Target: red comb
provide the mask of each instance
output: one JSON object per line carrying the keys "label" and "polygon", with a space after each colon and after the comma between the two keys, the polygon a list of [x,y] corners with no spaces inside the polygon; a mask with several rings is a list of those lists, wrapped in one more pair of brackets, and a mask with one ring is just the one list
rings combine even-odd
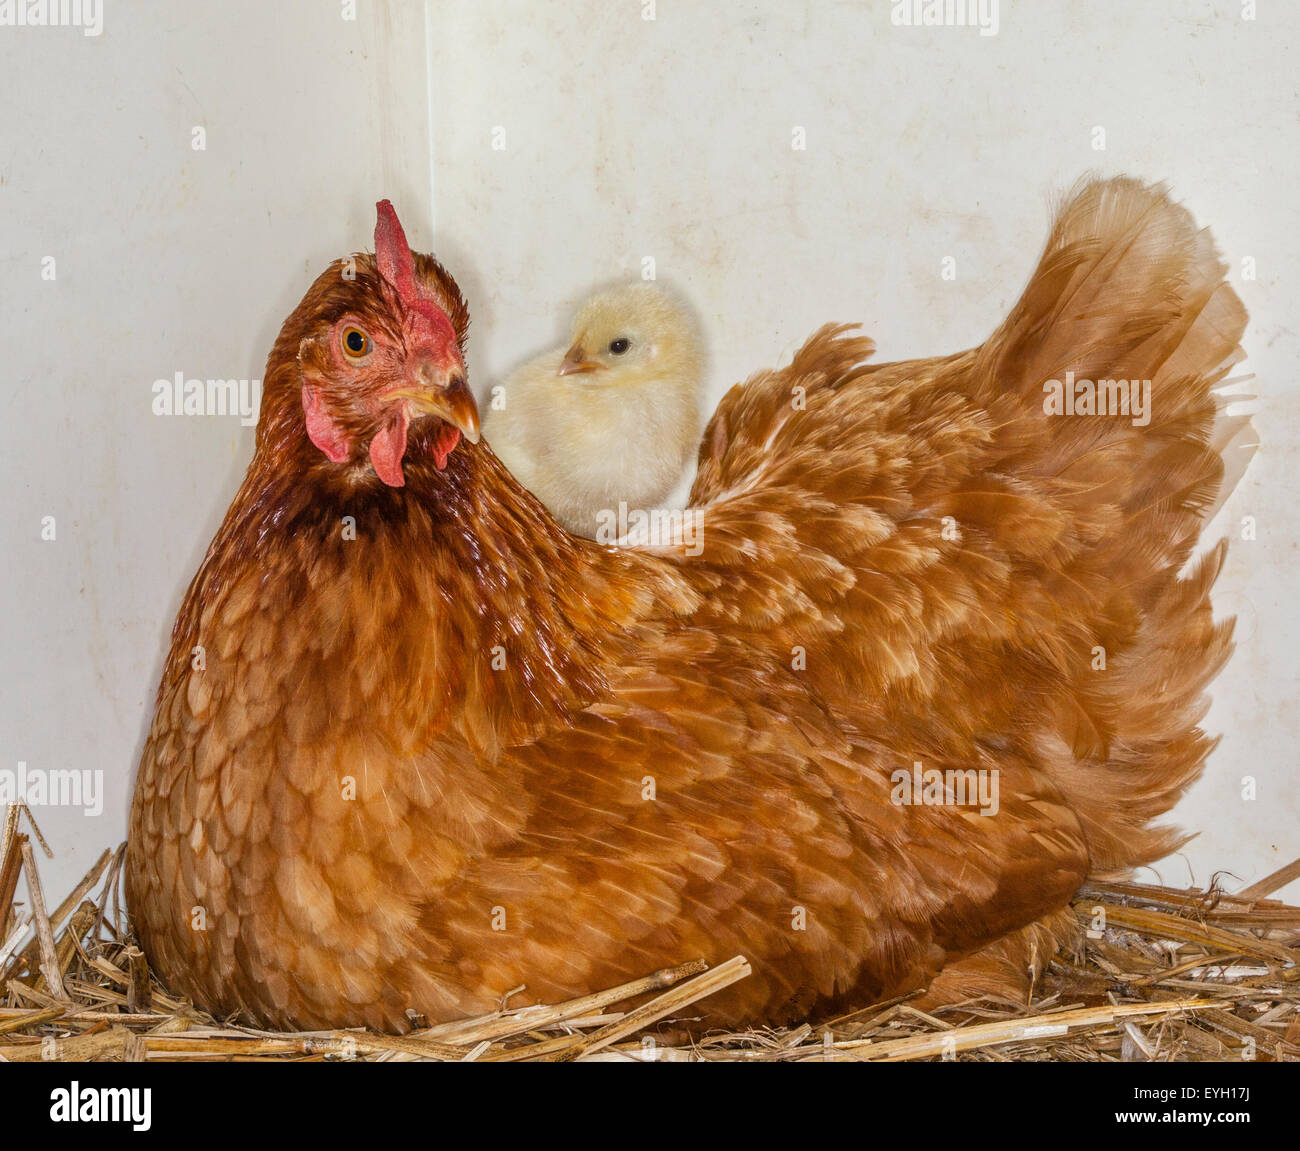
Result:
{"label": "red comb", "polygon": [[385,199],[377,203],[378,218],[375,233],[375,248],[378,266],[382,276],[397,292],[402,301],[409,306],[415,303],[420,297],[415,276],[414,260],[404,230],[390,201]]}
{"label": "red comb", "polygon": [[382,200],[377,203],[378,216],[375,234],[376,261],[384,281],[393,288],[406,311],[423,316],[430,326],[429,331],[436,338],[454,346],[457,340],[455,329],[449,317],[434,301],[428,289],[416,276],[414,259],[403,228],[390,201]]}

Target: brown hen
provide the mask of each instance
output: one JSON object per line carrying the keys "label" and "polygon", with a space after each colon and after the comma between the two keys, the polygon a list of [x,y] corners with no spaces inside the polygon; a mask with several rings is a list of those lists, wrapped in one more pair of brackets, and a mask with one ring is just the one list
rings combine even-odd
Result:
{"label": "brown hen", "polygon": [[[992,989],[1015,995],[1071,930],[1067,902],[1089,873],[1122,871],[1167,853],[1179,836],[1150,825],[1198,774],[1213,743],[1198,729],[1207,683],[1229,655],[1230,624],[1212,622],[1209,595],[1224,547],[1185,568],[1223,481],[1222,449],[1245,428],[1219,415],[1212,390],[1238,358],[1245,315],[1209,239],[1160,189],[1121,180],[1083,184],[1060,212],[1041,262],[1011,316],[981,348],[933,360],[870,366],[871,342],[830,326],[816,333],[786,366],[731,389],[705,432],[692,503],[702,517],[702,545],[609,549],[566,534],[481,443],[461,359],[468,314],[450,275],[430,257],[412,256],[391,209],[382,204],[375,257],[330,266],[285,323],[268,363],[256,452],[245,481],[183,602],[135,790],[127,865],[128,902],[151,963],[171,988],[209,1009],[279,1026],[406,1028],[408,1008],[436,1021],[495,1010],[504,992],[527,985],[515,1002],[567,999],[686,959],[747,955],[755,973],[705,1004],[707,1024],[780,1021],[930,986],[934,999]],[[1050,415],[1051,380],[1150,380],[1148,415]]]}

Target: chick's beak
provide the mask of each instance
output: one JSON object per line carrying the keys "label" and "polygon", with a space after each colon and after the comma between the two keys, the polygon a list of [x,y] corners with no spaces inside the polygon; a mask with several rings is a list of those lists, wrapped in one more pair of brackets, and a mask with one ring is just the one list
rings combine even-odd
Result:
{"label": "chick's beak", "polygon": [[480,423],[476,404],[466,382],[463,367],[457,364],[449,369],[431,361],[424,361],[414,371],[414,384],[385,393],[384,400],[407,400],[413,413],[435,415],[456,429],[471,443],[478,443],[480,438]]}
{"label": "chick's beak", "polygon": [[585,350],[581,342],[577,342],[568,349],[558,371],[559,375],[564,376],[573,374],[586,373],[602,370],[604,366],[598,362],[586,358]]}

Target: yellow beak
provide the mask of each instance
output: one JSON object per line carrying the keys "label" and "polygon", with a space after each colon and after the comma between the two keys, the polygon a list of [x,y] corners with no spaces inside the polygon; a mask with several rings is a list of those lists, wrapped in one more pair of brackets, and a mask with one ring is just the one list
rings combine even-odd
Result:
{"label": "yellow beak", "polygon": [[417,373],[423,386],[400,388],[384,394],[384,400],[405,399],[416,412],[435,415],[459,430],[469,443],[478,443],[480,438],[479,416],[475,402],[463,375],[458,372],[445,376],[430,366],[425,366]]}
{"label": "yellow beak", "polygon": [[604,365],[598,362],[586,358],[585,350],[580,341],[569,348],[558,370],[558,374],[562,376],[604,370]]}

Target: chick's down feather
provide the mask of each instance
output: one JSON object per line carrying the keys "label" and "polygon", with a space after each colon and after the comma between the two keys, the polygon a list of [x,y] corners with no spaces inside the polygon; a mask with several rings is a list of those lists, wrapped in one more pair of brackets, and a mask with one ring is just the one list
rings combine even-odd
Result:
{"label": "chick's down feather", "polygon": [[500,391],[505,406],[493,405],[485,421],[485,433],[495,452],[523,485],[536,495],[558,522],[571,532],[608,542],[618,537],[619,506],[641,511],[656,508],[677,483],[699,439],[703,360],[702,335],[687,306],[656,282],[636,282],[596,294],[585,302],[574,319],[566,351],[546,352],[515,371]]}

